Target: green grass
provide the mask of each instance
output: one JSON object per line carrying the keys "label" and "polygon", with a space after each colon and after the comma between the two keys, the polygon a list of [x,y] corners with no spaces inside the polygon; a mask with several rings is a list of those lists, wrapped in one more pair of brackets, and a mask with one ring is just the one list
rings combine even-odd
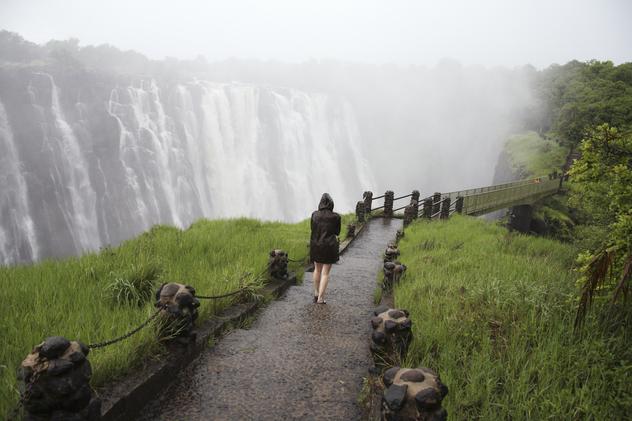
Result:
{"label": "green grass", "polygon": [[345,214],[341,214],[341,231],[339,237],[340,242],[341,242],[347,238],[348,230],[348,226],[351,222],[352,223],[356,224],[356,232],[358,228],[356,216],[355,213],[349,213]]}
{"label": "green grass", "polygon": [[456,216],[445,222],[417,221],[409,227],[400,243],[401,259],[408,267],[406,275],[395,289],[395,304],[412,312],[414,339],[405,362],[406,366],[426,366],[437,369],[450,391],[444,403],[451,420],[505,420],[509,419],[602,420],[626,419],[632,412],[632,333],[629,328],[632,318],[630,306],[609,313],[609,317],[589,319],[581,337],[573,335],[573,322],[576,306],[576,275],[571,269],[576,253],[572,246],[551,240],[514,234],[499,226],[474,218]]}
{"label": "green grass", "polygon": [[[98,253],[60,261],[45,261],[36,265],[0,268],[0,280],[3,304],[0,308],[0,332],[3,344],[0,348],[0,419],[18,400],[15,373],[22,359],[47,336],[59,335],[86,343],[93,343],[121,335],[144,320],[154,311],[153,295],[160,283],[170,281],[193,285],[200,295],[217,295],[238,289],[239,279],[244,272],[258,273],[267,265],[269,251],[274,248],[286,249],[293,260],[303,258],[308,252],[309,220],[297,224],[265,223],[247,219],[214,221],[200,220],[184,231],[169,226],[156,226],[146,233],[115,248],[107,248]],[[92,351],[89,357],[94,371],[93,386],[98,386],[123,374],[149,358],[155,358],[161,349],[151,328],[147,328],[131,338],[106,348]],[[208,318],[231,303],[230,298],[217,301],[201,301],[200,319]],[[295,270],[301,263],[293,263]]]}
{"label": "green grass", "polygon": [[519,134],[512,136],[506,142],[505,147],[513,172],[522,178],[541,176],[552,172],[556,170],[560,172],[569,151],[551,139],[545,139],[541,137],[535,132],[526,132],[528,133]]}

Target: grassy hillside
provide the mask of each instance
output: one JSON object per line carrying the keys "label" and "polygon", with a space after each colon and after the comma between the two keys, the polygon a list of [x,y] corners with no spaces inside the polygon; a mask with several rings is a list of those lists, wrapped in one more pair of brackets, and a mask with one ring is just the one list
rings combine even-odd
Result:
{"label": "grassy hillside", "polygon": [[[0,308],[0,331],[3,343],[0,349],[0,419],[17,400],[15,372],[20,363],[32,348],[48,336],[59,335],[89,343],[113,338],[124,333],[144,320],[153,312],[153,294],[160,283],[173,281],[193,285],[202,295],[216,295],[237,289],[239,279],[244,272],[259,273],[267,263],[269,250],[279,247],[289,252],[291,258],[298,259],[306,256],[309,236],[309,220],[298,224],[266,223],[244,219],[217,221],[200,220],[186,230],[165,226],[156,226],[148,232],[115,248],[104,249],[99,253],[61,261],[47,261],[35,265],[0,269],[0,280],[3,304]],[[148,328],[121,343],[93,351],[89,356],[94,372],[93,385],[98,385],[119,375],[159,351],[154,332]],[[231,303],[229,298],[213,302],[203,301],[200,310],[201,318],[208,317]],[[126,302],[122,297],[126,294],[135,301],[144,288],[150,294],[139,304]],[[133,282],[137,288],[128,287]]]}
{"label": "grassy hillside", "polygon": [[395,304],[412,312],[414,339],[405,366],[427,366],[437,369],[451,390],[444,403],[452,420],[588,419],[605,420],[624,419],[632,413],[632,333],[629,328],[632,318],[629,311],[610,316],[609,325],[594,318],[588,320],[583,338],[574,337],[572,330],[576,306],[576,275],[571,269],[576,253],[573,247],[555,241],[509,233],[506,229],[474,218],[456,216],[445,222],[419,221],[410,226],[401,242],[401,259],[408,267],[407,274],[395,290]]}
{"label": "grassy hillside", "polygon": [[511,136],[507,141],[505,147],[513,172],[520,178],[534,177],[548,174],[556,170],[560,172],[568,153],[567,148],[561,146],[553,140],[549,139],[544,139],[535,132],[528,132]]}

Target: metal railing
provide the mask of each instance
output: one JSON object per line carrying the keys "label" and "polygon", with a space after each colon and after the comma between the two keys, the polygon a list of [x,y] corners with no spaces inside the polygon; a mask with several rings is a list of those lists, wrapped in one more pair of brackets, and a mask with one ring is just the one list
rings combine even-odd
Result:
{"label": "metal railing", "polygon": [[[413,213],[416,217],[437,218],[446,218],[455,213],[477,216],[498,210],[524,204],[531,204],[547,196],[557,193],[561,187],[562,175],[557,173],[553,173],[545,176],[506,183],[443,193],[437,193],[421,198],[417,191],[410,194],[394,197],[392,190],[374,198],[370,192],[365,192],[366,201],[372,203],[376,200],[384,199],[384,205],[374,208],[367,204],[365,209],[367,214],[380,210],[384,212],[385,216],[390,216],[396,212],[404,210],[413,205],[415,197],[419,197]],[[411,198],[411,203],[395,208],[394,201]]]}
{"label": "metal railing", "polygon": [[480,215],[502,209],[522,204],[531,204],[547,196],[557,193],[560,187],[560,179],[551,177],[540,177],[532,179],[522,180],[516,182],[446,193],[441,196],[455,200],[460,197],[463,198],[463,204],[462,213],[468,215]]}

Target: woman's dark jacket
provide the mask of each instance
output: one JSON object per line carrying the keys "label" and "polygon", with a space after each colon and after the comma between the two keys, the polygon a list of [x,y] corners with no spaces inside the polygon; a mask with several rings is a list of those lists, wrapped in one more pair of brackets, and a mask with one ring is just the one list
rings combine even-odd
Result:
{"label": "woman's dark jacket", "polygon": [[340,234],[341,226],[341,219],[339,214],[333,212],[333,201],[329,195],[323,195],[317,211],[313,212],[311,219],[310,261],[314,262],[323,263],[336,263],[339,259],[339,244],[336,236]]}

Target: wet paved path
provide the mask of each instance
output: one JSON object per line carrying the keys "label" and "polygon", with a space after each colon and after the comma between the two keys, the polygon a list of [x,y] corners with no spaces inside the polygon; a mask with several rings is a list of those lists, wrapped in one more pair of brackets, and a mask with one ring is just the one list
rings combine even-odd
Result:
{"label": "wet paved path", "polygon": [[377,272],[381,268],[383,252],[388,242],[395,239],[396,230],[401,228],[401,220],[389,220],[378,218],[371,221],[333,267],[325,305],[313,305],[311,273],[306,273],[303,285],[292,286],[283,298],[268,305],[248,330],[237,329],[221,339],[215,347],[204,352],[161,397],[147,404],[142,420],[341,420],[348,421],[362,418],[356,401],[369,366],[370,358],[368,346],[370,316]]}

